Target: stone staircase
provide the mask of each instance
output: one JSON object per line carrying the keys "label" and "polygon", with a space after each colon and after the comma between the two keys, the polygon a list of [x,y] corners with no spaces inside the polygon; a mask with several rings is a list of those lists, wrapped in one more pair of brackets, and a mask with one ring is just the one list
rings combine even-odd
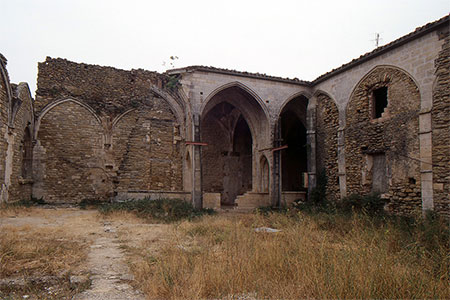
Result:
{"label": "stone staircase", "polygon": [[256,208],[265,206],[269,206],[271,205],[270,200],[269,193],[247,192],[245,194],[237,196],[236,201],[235,201],[237,205],[236,209],[238,210],[245,211],[250,211]]}

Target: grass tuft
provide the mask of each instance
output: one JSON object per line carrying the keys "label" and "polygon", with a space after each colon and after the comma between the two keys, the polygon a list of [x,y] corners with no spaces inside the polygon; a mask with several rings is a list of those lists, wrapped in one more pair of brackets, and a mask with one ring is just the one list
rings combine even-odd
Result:
{"label": "grass tuft", "polygon": [[178,199],[164,199],[152,200],[149,198],[145,198],[140,200],[131,200],[124,202],[105,203],[99,206],[99,211],[104,214],[109,214],[113,212],[126,211],[134,213],[139,217],[149,220],[167,223],[178,221],[185,219],[191,220],[197,217],[207,214],[213,214],[215,210],[209,209],[195,210],[191,203]]}
{"label": "grass tuft", "polygon": [[87,257],[86,247],[78,241],[73,240],[67,234],[62,231],[51,229],[34,229],[28,226],[14,227],[3,226],[0,235],[0,299],[21,299],[25,295],[32,295],[38,299],[57,299],[70,298],[77,293],[87,288],[86,284],[81,285],[71,284],[69,278],[71,274]]}

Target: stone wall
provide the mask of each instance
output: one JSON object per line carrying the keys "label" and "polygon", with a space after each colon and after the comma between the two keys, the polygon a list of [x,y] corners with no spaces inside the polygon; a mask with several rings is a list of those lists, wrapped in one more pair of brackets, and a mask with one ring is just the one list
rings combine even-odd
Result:
{"label": "stone wall", "polygon": [[58,105],[51,110],[42,118],[34,151],[35,169],[33,192],[34,196],[49,202],[55,202],[66,203],[97,199],[105,200],[107,185],[107,176],[104,165],[102,144],[102,128],[97,119],[88,110],[77,103],[69,101]]}
{"label": "stone wall", "polygon": [[181,190],[182,182],[182,169],[180,168],[181,154],[181,147],[179,129],[175,123],[173,114],[163,102],[158,102],[152,107],[143,107],[127,114],[114,126],[113,133],[113,140],[112,150],[114,154],[114,164],[112,167],[117,173],[117,177],[116,188],[118,192],[146,190],[171,190],[169,191]]}
{"label": "stone wall", "polygon": [[432,152],[433,169],[434,205],[437,212],[450,218],[450,127],[450,70],[450,41],[448,28],[446,34],[445,43],[436,61],[436,73],[437,79],[433,95],[432,124],[433,134],[432,138],[433,144],[433,154]]}
{"label": "stone wall", "polygon": [[[0,179],[1,189],[0,202],[3,201],[13,202],[21,200],[28,200],[31,195],[31,186],[32,182],[31,178],[23,179],[24,151],[24,138],[25,128],[29,129],[27,137],[27,153],[31,155],[31,148],[32,146],[30,133],[33,127],[33,102],[27,83],[21,83],[17,85],[10,83],[6,67],[6,59],[0,53]],[[26,160],[27,165],[31,166],[31,156],[29,160]]]}
{"label": "stone wall", "polygon": [[55,100],[68,98],[72,98],[80,100],[92,107],[97,114],[104,114],[113,117],[119,115],[131,108],[136,107],[142,102],[151,98],[153,94],[151,90],[152,86],[162,87],[167,82],[167,78],[155,72],[146,71],[141,69],[128,71],[118,69],[110,67],[105,67],[72,62],[64,59],[47,57],[46,61],[38,64],[38,75],[36,97],[36,110],[39,111],[46,105]]}
{"label": "stone wall", "polygon": [[181,155],[184,151],[180,129],[180,123],[174,113],[175,109],[163,95],[170,95],[176,98],[176,94],[166,87],[167,77],[157,73],[141,70],[125,71],[107,67],[73,63],[63,59],[48,59],[39,65],[38,89],[36,94],[37,122],[37,143],[35,149],[35,166],[33,194],[51,202],[78,202],[84,200],[106,200],[119,193],[134,191],[164,190],[169,191],[182,190],[182,159]]}
{"label": "stone wall", "polygon": [[[8,116],[9,105],[8,100],[8,94],[7,90],[9,85],[9,79],[6,68],[6,58],[0,54],[0,185],[2,185],[1,190],[3,190],[4,177],[5,173],[5,162],[7,145],[5,136],[7,132]],[[4,198],[0,195],[0,201]]]}
{"label": "stone wall", "polygon": [[[28,85],[24,83],[20,83],[19,85],[12,85],[14,97],[14,127],[10,132],[11,137],[10,140],[12,151],[10,180],[8,201],[11,202],[22,200],[27,200],[30,198],[32,190],[32,177],[31,170],[32,156],[24,157],[24,152],[26,151],[31,154],[32,150],[33,113],[33,100],[30,95]],[[28,170],[24,170],[25,164],[27,165]]]}
{"label": "stone wall", "polygon": [[337,107],[331,98],[323,94],[319,94],[317,97],[316,116],[316,157],[317,165],[316,167],[318,172],[326,172],[327,180],[327,199],[330,200],[335,201],[339,199],[339,183],[337,155],[337,151],[338,147],[337,142],[337,137],[339,125],[339,113]]}
{"label": "stone wall", "polygon": [[[377,67],[364,78],[357,86],[351,96],[347,110],[347,114],[345,134],[345,154],[348,194],[357,193],[367,194],[373,191],[376,185],[384,178],[388,186],[383,196],[390,199],[388,207],[393,212],[405,214],[421,208],[421,202],[418,128],[419,124],[420,94],[415,82],[405,73],[398,69],[390,67]],[[373,118],[373,91],[381,87],[387,87],[387,94],[388,104],[380,118]],[[377,162],[379,157],[383,157],[381,174],[376,174]],[[373,178],[375,175],[380,178]]]}

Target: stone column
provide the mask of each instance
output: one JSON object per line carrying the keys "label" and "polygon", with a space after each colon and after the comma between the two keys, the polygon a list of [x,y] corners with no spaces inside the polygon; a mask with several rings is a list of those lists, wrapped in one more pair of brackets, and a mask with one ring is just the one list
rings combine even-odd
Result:
{"label": "stone column", "polygon": [[308,106],[307,113],[307,143],[308,147],[307,158],[308,183],[308,199],[311,194],[311,192],[316,186],[317,161],[316,160],[316,109],[315,102],[312,98],[312,100]]}
{"label": "stone column", "polygon": [[13,170],[14,148],[15,138],[16,134],[14,132],[14,128],[8,125],[8,127],[7,131],[5,135],[5,139],[7,144],[7,148],[5,162],[4,184],[2,187],[2,201],[7,202],[8,202],[9,196],[9,188],[11,184],[11,177]]}
{"label": "stone column", "polygon": [[[192,185],[193,183],[192,190],[192,201],[194,208],[199,209],[203,208],[203,200],[202,195],[203,197],[202,184],[202,178],[201,149],[201,145],[193,145],[193,158],[192,156],[193,164],[193,175]],[[195,143],[200,141],[200,116],[197,114],[193,116],[193,135]]]}
{"label": "stone column", "polygon": [[[273,206],[281,206],[281,185],[282,187],[281,178],[281,151],[272,151],[273,160],[272,175],[273,180],[272,181],[271,198],[271,202]],[[281,123],[280,118],[275,126],[274,133],[274,140],[273,147],[280,147],[281,143]]]}
{"label": "stone column", "polygon": [[346,173],[345,147],[345,137],[346,117],[346,113],[345,109],[340,108],[339,111],[339,126],[337,134],[337,145],[338,171],[339,181],[340,197],[341,199],[347,196]]}
{"label": "stone column", "polygon": [[338,131],[338,146],[337,144],[338,150],[338,173],[339,179],[340,197],[341,199],[347,196],[346,181],[346,172],[345,151],[345,129],[343,128],[339,128]]}
{"label": "stone column", "polygon": [[422,211],[430,210],[434,210],[433,191],[433,184],[432,161],[432,126],[431,109],[422,109],[419,115],[419,131],[420,153],[420,163],[421,183],[422,205]]}

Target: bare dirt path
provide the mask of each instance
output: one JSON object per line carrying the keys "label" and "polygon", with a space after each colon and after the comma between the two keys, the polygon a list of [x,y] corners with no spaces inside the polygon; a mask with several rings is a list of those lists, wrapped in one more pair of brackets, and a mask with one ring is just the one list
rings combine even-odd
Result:
{"label": "bare dirt path", "polygon": [[92,287],[74,298],[77,300],[108,300],[137,299],[135,300],[145,299],[144,295],[135,289],[129,284],[133,279],[129,269],[124,260],[124,253],[119,248],[119,242],[117,234],[117,228],[112,222],[103,222],[102,228],[103,232],[96,239],[91,247],[88,257],[88,267],[92,275],[91,274]]}
{"label": "bare dirt path", "polygon": [[[22,228],[18,230],[27,230],[31,228],[35,230],[54,229],[65,232],[69,236],[83,242],[88,248],[87,262],[77,267],[81,276],[71,276],[71,281],[86,280],[88,276],[92,283],[88,289],[72,298],[77,300],[100,299],[104,300],[127,299],[145,299],[144,295],[132,287],[133,278],[127,265],[125,255],[119,233],[135,231],[141,226],[145,226],[146,233],[159,232],[156,226],[154,231],[151,226],[140,224],[136,221],[115,219],[107,221],[94,210],[81,210],[77,208],[60,208],[50,209],[35,208],[23,211],[0,212],[0,230],[7,230],[11,228]],[[134,240],[141,234],[138,231],[137,235],[128,236],[131,242],[139,242]],[[55,256],[55,260],[60,259]]]}

